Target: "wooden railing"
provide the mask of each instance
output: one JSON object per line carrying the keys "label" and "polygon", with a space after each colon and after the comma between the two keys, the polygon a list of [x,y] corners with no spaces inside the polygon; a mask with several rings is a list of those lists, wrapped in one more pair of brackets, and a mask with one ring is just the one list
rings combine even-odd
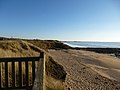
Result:
{"label": "wooden railing", "polygon": [[0,58],[0,90],[5,89],[3,90],[14,89],[24,89],[28,90],[32,89],[32,88],[34,84],[36,68],[37,63],[41,60],[39,59],[43,59],[43,52],[42,54],[41,52],[39,57],[23,57],[7,58]]}

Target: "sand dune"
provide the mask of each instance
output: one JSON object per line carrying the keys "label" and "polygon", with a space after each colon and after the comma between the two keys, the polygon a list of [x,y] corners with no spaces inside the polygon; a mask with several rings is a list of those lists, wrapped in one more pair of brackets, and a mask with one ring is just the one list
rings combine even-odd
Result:
{"label": "sand dune", "polygon": [[[65,88],[64,82],[66,74],[64,70],[63,71],[63,67],[58,64],[51,58],[50,57],[47,52],[45,52],[45,51],[30,43],[20,40],[7,40],[3,41],[0,41],[0,58],[7,57],[33,57],[37,56],[37,57],[39,56],[41,51],[42,51],[46,53],[46,55],[48,55],[48,59],[46,61],[46,82],[45,80],[46,84],[46,90],[64,90]],[[1,73],[2,79],[2,84],[4,87],[5,83],[5,67],[4,63],[2,64],[0,63],[2,74]],[[12,82],[12,78],[11,73],[13,72],[10,72],[11,70],[9,72],[9,85],[11,85],[10,81],[11,82]],[[30,77],[29,79],[31,79],[31,74],[32,70],[31,63],[29,65],[29,71]],[[18,69],[18,64],[14,64],[16,65],[16,77],[19,74]],[[22,70],[23,75],[24,75],[25,69],[24,65],[22,65],[23,69]],[[11,68],[11,62],[8,67],[9,67],[10,70]],[[16,79],[16,82],[19,82],[19,80],[17,81]],[[25,78],[23,81],[24,83]],[[32,80],[28,81],[30,82]],[[37,63],[36,65],[38,65]],[[57,71],[57,75],[56,73]]]}
{"label": "sand dune", "polygon": [[78,50],[51,50],[49,51],[55,60],[63,66],[67,72],[67,76],[66,81],[67,86],[71,88],[71,90],[120,90],[120,59],[113,57],[108,55],[95,53],[93,52]]}

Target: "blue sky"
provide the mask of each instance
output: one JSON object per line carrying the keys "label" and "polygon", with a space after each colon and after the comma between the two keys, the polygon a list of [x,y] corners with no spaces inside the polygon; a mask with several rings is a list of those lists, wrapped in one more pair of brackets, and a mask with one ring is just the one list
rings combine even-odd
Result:
{"label": "blue sky", "polygon": [[118,0],[0,0],[0,36],[12,37],[27,38],[47,39],[68,40],[89,41],[120,41],[120,1]]}

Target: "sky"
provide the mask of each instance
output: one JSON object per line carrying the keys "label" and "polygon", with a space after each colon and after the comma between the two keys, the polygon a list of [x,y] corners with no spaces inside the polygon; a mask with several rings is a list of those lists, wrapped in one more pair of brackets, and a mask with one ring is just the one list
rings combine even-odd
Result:
{"label": "sky", "polygon": [[120,0],[0,0],[0,37],[15,37],[20,38],[41,39],[52,39],[64,41],[68,40],[71,41],[99,41],[116,42],[120,42]]}

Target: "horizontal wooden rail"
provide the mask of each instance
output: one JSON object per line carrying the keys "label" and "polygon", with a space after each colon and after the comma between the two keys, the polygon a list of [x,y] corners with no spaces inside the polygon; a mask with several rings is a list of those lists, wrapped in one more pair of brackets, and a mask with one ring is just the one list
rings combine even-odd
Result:
{"label": "horizontal wooden rail", "polygon": [[16,57],[12,58],[0,58],[0,62],[16,62],[29,61],[40,61],[38,60],[42,57]]}

